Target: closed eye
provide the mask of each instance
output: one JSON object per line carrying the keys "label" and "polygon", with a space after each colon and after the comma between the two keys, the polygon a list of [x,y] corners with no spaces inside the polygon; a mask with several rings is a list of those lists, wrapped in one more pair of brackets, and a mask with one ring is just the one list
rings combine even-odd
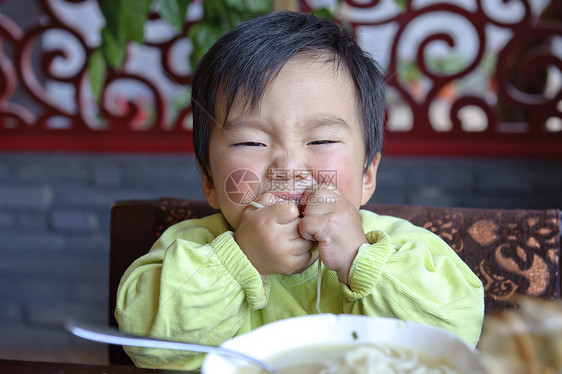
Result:
{"label": "closed eye", "polygon": [[331,145],[337,143],[339,143],[339,141],[329,140],[316,140],[318,141],[313,141],[306,144],[311,145]]}
{"label": "closed eye", "polygon": [[264,147],[266,146],[262,143],[256,142],[242,142],[234,144],[234,146],[245,146],[260,147]]}

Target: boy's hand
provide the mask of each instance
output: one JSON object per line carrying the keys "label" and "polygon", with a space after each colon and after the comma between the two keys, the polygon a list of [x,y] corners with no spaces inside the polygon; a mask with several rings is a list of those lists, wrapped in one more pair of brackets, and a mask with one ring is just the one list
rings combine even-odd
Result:
{"label": "boy's hand", "polygon": [[235,240],[253,265],[262,276],[281,273],[290,274],[306,266],[309,262],[312,255],[310,251],[314,243],[301,237],[298,229],[300,220],[298,207],[291,202],[282,200],[278,201],[276,197],[268,192],[259,197],[256,201],[265,207],[259,209],[249,206],[244,211],[240,224],[235,233]]}
{"label": "boy's hand", "polygon": [[361,245],[368,242],[365,236],[357,209],[351,202],[338,193],[335,189],[324,186],[319,186],[308,197],[304,215],[299,226],[299,232],[304,239],[317,241],[320,257],[327,268],[337,272],[340,281],[347,284],[349,272],[352,263]]}

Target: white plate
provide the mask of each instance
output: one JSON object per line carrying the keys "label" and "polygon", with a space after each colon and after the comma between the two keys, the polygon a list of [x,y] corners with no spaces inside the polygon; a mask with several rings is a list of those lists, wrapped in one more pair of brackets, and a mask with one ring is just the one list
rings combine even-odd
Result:
{"label": "white plate", "polygon": [[[319,344],[376,343],[384,343],[411,349],[425,355],[438,359],[445,358],[462,373],[484,373],[477,351],[451,333],[430,326],[388,318],[378,318],[356,315],[344,315],[320,314],[287,319],[265,325],[248,333],[226,341],[222,346],[240,351],[265,360],[286,351]],[[203,364],[202,374],[232,374],[247,363],[209,353]]]}

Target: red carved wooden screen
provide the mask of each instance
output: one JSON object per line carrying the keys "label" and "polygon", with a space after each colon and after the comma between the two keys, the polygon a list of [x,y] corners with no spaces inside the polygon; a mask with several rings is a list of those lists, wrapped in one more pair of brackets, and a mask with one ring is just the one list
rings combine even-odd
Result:
{"label": "red carved wooden screen", "polygon": [[[562,33],[562,5],[560,1],[532,0],[409,1],[406,10],[399,9],[392,1],[344,0],[339,21],[353,27],[360,44],[380,61],[388,82],[389,98],[385,152],[389,154],[546,156],[562,156],[562,63],[560,58]],[[167,151],[191,152],[190,109],[188,104],[191,69],[188,62],[189,42],[168,30],[147,35],[145,47],[130,45],[126,67],[107,76],[100,106],[91,96],[86,71],[86,59],[99,44],[99,8],[96,0],[37,0],[37,18],[23,25],[11,14],[0,12],[0,150]],[[192,1],[187,29],[196,22],[201,8],[201,0]],[[78,7],[86,7],[88,12],[97,14],[98,28],[86,30],[82,26],[96,23],[78,11]],[[153,15],[146,29],[162,27],[157,15]],[[301,10],[311,11],[313,1],[300,0]],[[143,56],[143,48],[152,50],[152,57]],[[0,2],[3,8],[10,0]],[[152,68],[146,61],[156,62]],[[140,88],[130,89],[129,84]]]}

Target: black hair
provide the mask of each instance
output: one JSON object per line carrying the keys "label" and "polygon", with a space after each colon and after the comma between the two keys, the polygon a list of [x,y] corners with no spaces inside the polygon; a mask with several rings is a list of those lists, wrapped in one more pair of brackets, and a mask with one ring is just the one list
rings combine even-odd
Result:
{"label": "black hair", "polygon": [[353,81],[364,129],[363,134],[365,145],[366,165],[370,164],[376,154],[382,150],[383,130],[385,103],[385,83],[379,68],[375,61],[360,48],[350,33],[330,20],[305,13],[291,12],[276,12],[247,21],[221,36],[200,61],[193,75],[191,101],[193,120],[193,141],[195,154],[202,171],[210,178],[209,164],[209,137],[211,126],[224,124],[215,124],[221,113],[224,122],[236,99],[253,109],[257,107],[268,85],[291,57],[303,53],[332,53],[339,65],[343,64]]}

